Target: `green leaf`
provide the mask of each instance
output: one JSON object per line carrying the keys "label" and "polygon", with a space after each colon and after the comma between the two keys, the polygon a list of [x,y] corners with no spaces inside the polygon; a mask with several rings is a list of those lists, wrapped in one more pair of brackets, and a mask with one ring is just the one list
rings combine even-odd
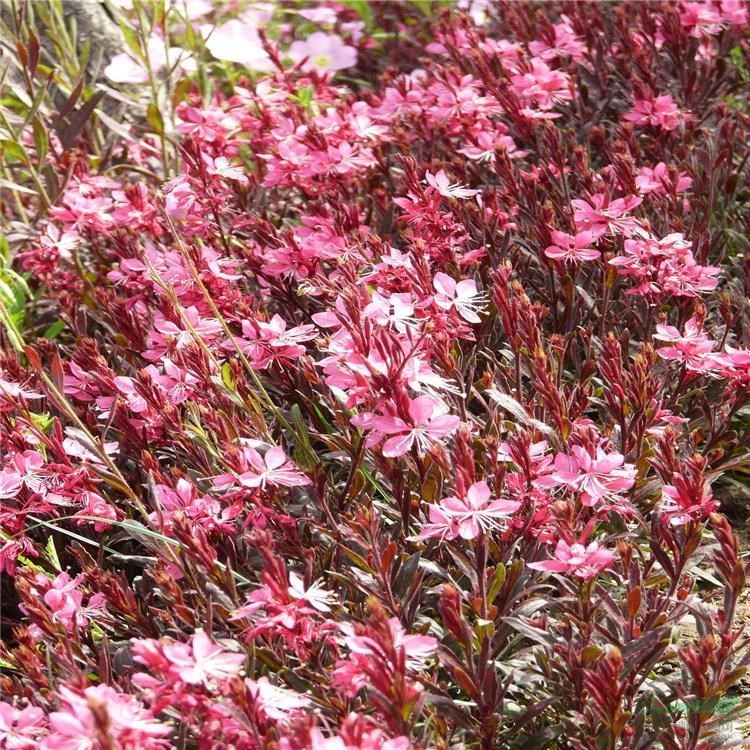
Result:
{"label": "green leaf", "polygon": [[[29,158],[27,153],[21,144],[15,141],[4,139],[0,140],[0,154],[7,160],[19,161],[25,164],[29,164]],[[34,192],[32,191],[24,191],[27,192]]]}
{"label": "green leaf", "polygon": [[57,320],[47,327],[43,334],[43,338],[50,340],[54,339],[64,330],[66,326],[65,322],[61,320]]}
{"label": "green leaf", "polygon": [[55,546],[53,537],[51,535],[47,540],[45,547],[46,552],[49,559],[52,564],[57,571],[61,573],[62,569],[59,559]]}
{"label": "green leaf", "polygon": [[124,22],[120,22],[120,29],[127,45],[137,58],[139,61],[144,61],[141,45],[135,30],[129,25]]}
{"label": "green leaf", "polygon": [[164,121],[158,106],[155,102],[151,101],[148,105],[146,119],[156,134],[161,135],[164,133]]}

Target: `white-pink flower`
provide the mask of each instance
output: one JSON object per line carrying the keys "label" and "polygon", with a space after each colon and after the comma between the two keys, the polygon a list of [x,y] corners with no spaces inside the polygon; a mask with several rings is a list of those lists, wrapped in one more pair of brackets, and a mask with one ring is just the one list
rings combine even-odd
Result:
{"label": "white-pink flower", "polygon": [[256,709],[266,718],[276,721],[282,721],[288,719],[293,714],[307,707],[310,703],[310,699],[302,694],[274,685],[265,677],[261,677],[257,680],[246,679],[245,683],[254,700]]}
{"label": "white-pink flower", "polygon": [[303,486],[311,483],[310,479],[301,473],[293,462],[288,460],[283,449],[279,446],[269,448],[263,456],[256,450],[249,446],[244,446],[240,453],[240,459],[241,471],[237,473],[227,473],[214,477],[214,487],[226,487],[238,484],[248,488],[265,488],[266,484],[274,486]]}
{"label": "white-pink flower", "polygon": [[421,396],[409,402],[409,413],[411,424],[397,416],[385,416],[375,417],[372,421],[373,429],[383,435],[392,435],[385,442],[382,449],[383,455],[387,457],[397,457],[406,453],[415,445],[420,455],[424,454],[432,442],[444,438],[458,427],[460,421],[458,417],[449,414],[447,406],[428,396]]}
{"label": "white-pink flower", "polygon": [[482,311],[482,296],[479,292],[475,281],[471,279],[465,279],[457,282],[453,278],[442,272],[437,272],[432,282],[436,292],[433,298],[436,304],[443,309],[448,310],[455,309],[460,316],[470,323],[480,323],[481,319],[477,313]]}
{"label": "white-pink flower", "polygon": [[241,64],[251,70],[265,72],[273,70],[274,66],[264,48],[257,27],[252,23],[237,19],[232,19],[218,27],[208,26],[203,27],[202,31],[206,39],[205,46],[212,56],[219,60]]}
{"label": "white-pink flower", "polygon": [[309,587],[305,588],[303,580],[294,572],[290,572],[288,592],[290,596],[296,600],[306,602],[315,609],[321,612],[329,612],[331,609],[330,603],[331,603],[332,594],[321,586],[318,582],[312,583]]}
{"label": "white-pink flower", "polygon": [[521,504],[515,501],[505,500],[491,500],[490,490],[486,482],[481,481],[471,485],[463,498],[453,496],[441,500],[439,504],[433,504],[429,506],[430,523],[422,525],[420,537],[425,538],[437,537],[441,539],[453,540],[459,537],[469,540],[473,539],[493,528],[498,527],[506,517],[517,510]]}
{"label": "white-pink flower", "polygon": [[357,52],[355,48],[346,44],[338,34],[328,34],[318,30],[304,40],[293,41],[289,49],[289,55],[295,63],[302,63],[301,68],[306,72],[316,71],[321,72],[341,70],[355,66],[357,59]]}
{"label": "white-pink flower", "polygon": [[39,737],[46,733],[46,717],[43,711],[36,706],[28,705],[23,708],[18,708],[10,703],[0,702],[0,747],[9,750],[34,750],[39,747],[38,742]]}
{"label": "white-pink flower", "polygon": [[580,493],[583,506],[593,506],[605,498],[624,492],[633,486],[637,472],[632,464],[626,464],[622,455],[618,453],[605,453],[601,447],[597,447],[595,455],[591,454],[588,449],[581,446],[572,446],[570,454],[558,453],[554,461],[554,472],[537,480],[537,484],[544,486],[564,485]]}
{"label": "white-pink flower", "polygon": [[603,570],[611,566],[615,559],[614,554],[608,550],[601,548],[597,542],[592,542],[587,546],[577,543],[569,545],[562,539],[557,542],[553,559],[529,563],[528,566],[533,569],[551,572],[560,572],[569,573],[575,576],[588,579],[594,577]]}
{"label": "white-pink flower", "polygon": [[577,262],[597,260],[602,253],[591,246],[596,242],[596,232],[583,230],[572,235],[554,229],[551,233],[554,244],[549,246],[545,250],[546,257],[556,260]]}
{"label": "white-pink flower", "polygon": [[132,84],[141,83],[146,83],[150,80],[150,76],[158,74],[165,68],[170,70],[177,66],[185,70],[194,69],[194,61],[190,57],[190,53],[179,47],[166,48],[163,39],[153,35],[146,44],[146,53],[148,60],[148,65],[141,59],[136,59],[132,53],[122,53],[115,55],[104,70],[104,74],[111,82]]}
{"label": "white-pink flower", "polygon": [[245,660],[244,654],[227,651],[223,646],[213,642],[202,629],[197,629],[188,644],[174,641],[147,641],[136,642],[133,647],[136,660],[149,666],[157,660],[153,657],[160,651],[168,666],[168,674],[184,683],[195,685],[201,684],[206,685],[213,682],[226,680],[238,673]]}
{"label": "white-pink flower", "polygon": [[429,186],[433,188],[443,197],[463,199],[471,198],[481,191],[470,189],[463,186],[458,183],[451,183],[445,171],[441,169],[435,174],[428,171],[425,172],[425,181]]}

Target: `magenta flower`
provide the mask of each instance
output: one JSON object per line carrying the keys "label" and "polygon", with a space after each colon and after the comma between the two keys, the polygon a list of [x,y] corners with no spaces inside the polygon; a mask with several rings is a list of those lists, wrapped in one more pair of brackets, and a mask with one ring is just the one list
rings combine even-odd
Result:
{"label": "magenta flower", "polygon": [[591,455],[590,451],[582,446],[572,446],[571,455],[560,453],[555,456],[553,473],[540,478],[537,482],[540,486],[559,484],[566,486],[581,494],[581,502],[586,506],[594,506],[603,499],[628,490],[635,483],[636,471],[632,464],[625,464],[623,455],[616,453],[605,453],[601,447],[597,447],[595,456]]}
{"label": "magenta flower", "polygon": [[611,566],[615,559],[614,554],[608,550],[601,548],[597,542],[592,542],[587,546],[577,543],[570,546],[562,539],[557,542],[553,559],[529,563],[528,567],[537,570],[568,573],[586,579],[593,578],[603,570]]}
{"label": "magenta flower", "polygon": [[309,35],[304,41],[298,40],[293,42],[289,49],[289,55],[296,64],[305,61],[301,67],[306,72],[316,71],[321,72],[342,70],[356,65],[357,59],[357,52],[355,48],[346,44],[339,35],[317,31]]}
{"label": "magenta flower", "polygon": [[439,504],[429,505],[430,524],[422,524],[421,538],[437,537],[443,540],[453,540],[459,537],[468,540],[474,539],[481,534],[499,526],[506,517],[520,508],[521,502],[506,500],[490,500],[490,488],[483,480],[470,486],[464,498],[452,496],[441,500]]}
{"label": "magenta flower", "polygon": [[551,233],[554,244],[547,247],[544,252],[547,257],[556,260],[577,262],[597,260],[601,255],[600,251],[590,247],[597,239],[595,231],[584,231],[571,235],[554,229]]}
{"label": "magenta flower", "polygon": [[448,407],[429,396],[421,396],[409,401],[409,413],[411,424],[398,417],[392,416],[379,416],[372,419],[372,426],[379,434],[392,436],[385,441],[382,450],[383,455],[387,457],[397,457],[407,453],[415,444],[420,456],[424,454],[432,442],[437,441],[445,437],[457,428],[460,421],[458,417],[448,414]]}

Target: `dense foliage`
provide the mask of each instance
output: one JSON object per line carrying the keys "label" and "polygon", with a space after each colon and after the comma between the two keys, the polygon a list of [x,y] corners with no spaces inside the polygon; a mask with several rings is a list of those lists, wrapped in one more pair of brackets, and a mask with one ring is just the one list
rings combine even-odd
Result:
{"label": "dense foliage", "polygon": [[3,17],[8,73],[2,95],[0,182],[4,231],[0,277],[0,568],[2,575],[0,747],[18,750],[162,749],[399,750],[437,748],[709,749],[741,745],[747,721],[739,684],[749,657],[739,611],[747,570],[723,507],[750,468],[750,267],[746,254],[749,217],[748,6],[741,0],[647,3],[327,3],[320,5],[142,1],[113,3],[126,45],[97,78],[59,2],[18,3]]}

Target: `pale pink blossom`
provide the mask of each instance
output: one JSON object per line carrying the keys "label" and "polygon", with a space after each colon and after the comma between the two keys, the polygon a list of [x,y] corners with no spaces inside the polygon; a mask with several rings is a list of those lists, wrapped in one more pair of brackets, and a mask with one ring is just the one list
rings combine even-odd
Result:
{"label": "pale pink blossom", "polygon": [[599,546],[598,542],[591,542],[588,546],[578,543],[569,545],[562,539],[557,542],[554,554],[554,559],[528,563],[528,567],[537,570],[568,573],[581,578],[587,579],[592,578],[613,564],[615,557],[613,553]]}
{"label": "pale pink blossom", "polygon": [[227,473],[216,476],[213,480],[215,486],[220,488],[229,487],[239,484],[240,486],[253,489],[258,488],[263,489],[268,484],[272,486],[301,486],[310,484],[311,480],[300,472],[294,463],[287,459],[285,452],[280,446],[269,447],[262,456],[255,448],[248,446],[243,446],[240,451],[239,458],[239,471],[235,473]]}
{"label": "pale pink blossom", "polygon": [[677,473],[672,476],[672,484],[662,486],[662,500],[658,508],[672,526],[684,525],[692,521],[699,521],[705,518],[719,507],[719,502],[715,500],[710,488],[703,483],[696,487],[695,483],[687,480],[682,474]]}
{"label": "pale pink blossom", "polygon": [[637,125],[649,125],[668,131],[676,129],[685,117],[669,94],[649,98],[636,100],[632,109],[622,118]]}
{"label": "pale pink blossom", "polygon": [[305,588],[303,580],[294,572],[290,572],[288,592],[293,599],[307,602],[311,606],[315,609],[321,612],[329,612],[331,609],[331,604],[332,594],[316,582],[312,583],[309,587]]}
{"label": "pale pink blossom", "polygon": [[293,41],[289,49],[289,55],[295,63],[302,63],[302,70],[309,72],[315,70],[321,72],[342,70],[356,65],[357,59],[357,52],[355,48],[346,44],[338,34],[328,34],[324,32],[318,31],[311,34],[304,40]]}
{"label": "pale pink blossom", "polygon": [[584,506],[594,506],[602,500],[630,489],[634,484],[637,472],[632,464],[625,463],[623,455],[615,452],[606,453],[601,447],[597,447],[594,455],[586,447],[576,445],[571,447],[570,454],[558,453],[554,460],[554,471],[536,481],[541,486],[564,485],[579,493]]}
{"label": "pale pink blossom", "polygon": [[597,260],[601,255],[600,251],[590,246],[596,242],[596,233],[592,231],[582,231],[572,235],[552,229],[551,236],[555,244],[547,247],[544,252],[547,257],[556,260],[576,262]]}
{"label": "pale pink blossom", "polygon": [[331,25],[335,24],[338,17],[336,11],[332,8],[324,6],[311,7],[313,8],[300,9],[298,12],[300,16],[314,23],[320,24]]}
{"label": "pale pink blossom", "polygon": [[263,717],[277,722],[286,720],[307,707],[311,702],[309,698],[294,691],[274,685],[265,677],[261,677],[257,680],[246,679],[245,684],[254,701],[255,707]]}
{"label": "pale pink blossom", "polygon": [[520,508],[521,503],[509,500],[491,500],[490,490],[486,482],[481,481],[471,485],[463,498],[449,497],[429,506],[430,524],[423,524],[420,534],[422,538],[436,537],[446,540],[453,540],[459,537],[468,540],[474,539],[482,534],[500,526],[505,518]]}
{"label": "pale pink blossom", "polygon": [[450,198],[465,199],[470,198],[481,191],[469,189],[460,185],[460,183],[451,183],[445,171],[441,169],[435,174],[428,171],[425,172],[425,180],[427,184],[438,192],[441,196]]}
{"label": "pale pink blossom", "polygon": [[546,60],[551,60],[557,57],[563,57],[567,56],[574,61],[580,61],[584,58],[585,45],[576,35],[566,16],[561,16],[559,23],[553,25],[554,38],[552,42],[537,40],[530,41],[528,46],[531,54]]}
{"label": "pale pink blossom", "polygon": [[642,203],[643,198],[631,195],[616,199],[610,199],[606,194],[596,193],[585,199],[572,199],[571,204],[574,211],[574,220],[578,231],[585,230],[593,232],[596,238],[609,234],[622,234],[628,237],[634,234],[643,234],[644,231],[637,219],[628,215],[631,211]]}
{"label": "pale pink blossom", "polygon": [[530,60],[530,68],[524,72],[511,76],[511,83],[514,92],[525,106],[532,111],[537,110],[545,111],[550,109],[558,103],[563,103],[573,99],[572,84],[568,75],[563,70],[553,70],[541,57],[535,57]]}
{"label": "pale pink blossom", "polygon": [[[663,162],[659,162],[652,168],[645,166],[640,168],[637,173],[635,182],[639,193],[644,195],[653,193],[659,195],[666,193],[672,182],[670,178],[667,164]],[[673,187],[677,193],[683,192],[687,190],[692,186],[693,180],[686,172],[678,172],[676,185]]]}
{"label": "pale pink blossom", "polygon": [[396,416],[378,416],[373,419],[372,426],[377,433],[388,436],[382,448],[383,455],[389,457],[397,457],[406,453],[415,445],[419,454],[424,454],[431,443],[447,436],[457,428],[460,421],[458,417],[449,414],[447,406],[428,396],[421,396],[409,401],[409,411],[410,423]]}
{"label": "pale pink blossom", "polygon": [[203,629],[197,629],[188,643],[165,639],[158,641],[147,639],[136,641],[131,648],[136,661],[155,671],[160,672],[166,677],[191,685],[208,685],[224,681],[238,674],[245,660],[244,654],[226,650],[224,646],[212,641]]}
{"label": "pale pink blossom", "polygon": [[38,741],[46,732],[46,717],[43,711],[36,706],[28,705],[23,708],[18,708],[10,703],[0,701],[0,746],[6,750],[36,750],[39,746]]}
{"label": "pale pink blossom", "polygon": [[681,363],[689,370],[699,372],[715,369],[720,361],[712,354],[715,347],[714,341],[706,336],[698,319],[692,316],[684,325],[682,334],[676,327],[668,325],[657,325],[654,339],[670,344],[657,349],[657,353],[664,359]]}
{"label": "pale pink blossom", "polygon": [[148,750],[161,750],[165,747],[161,738],[170,733],[172,728],[157,721],[135,697],[120,693],[109,685],[101,684],[88,687],[81,692],[62,686],[59,690],[60,709],[49,714],[49,735],[41,741],[40,750],[97,750],[101,749],[102,723],[107,727],[108,739],[112,748]]}
{"label": "pale pink blossom", "polygon": [[437,272],[432,282],[436,292],[433,298],[436,304],[441,308],[447,310],[455,309],[458,314],[466,321],[473,324],[480,323],[481,319],[477,313],[482,311],[482,296],[479,292],[475,281],[471,279],[465,279],[457,282],[453,278],[442,272]]}
{"label": "pale pink blossom", "polygon": [[414,673],[424,669],[427,661],[436,651],[437,641],[433,636],[411,635],[406,632],[397,617],[388,620],[389,638],[388,649],[372,636],[358,633],[353,624],[349,622],[341,623],[340,628],[345,637],[344,642],[349,651],[348,659],[338,660],[332,681],[346,694],[352,696],[368,684],[370,672],[374,664],[397,671],[401,669],[400,663],[392,664],[388,653],[392,651],[399,653],[399,663],[402,659],[408,673]]}
{"label": "pale pink blossom", "polygon": [[256,25],[248,20],[232,19],[217,27],[207,25],[202,28],[203,35],[206,39],[205,46],[212,56],[219,60],[238,63],[253,71],[266,72],[273,70],[274,66],[264,47]]}
{"label": "pale pink blossom", "polygon": [[114,56],[104,70],[104,75],[112,82],[133,84],[146,83],[150,80],[150,76],[159,74],[165,68],[169,71],[177,66],[185,70],[190,70],[194,68],[195,64],[189,52],[179,47],[165,48],[164,39],[153,35],[146,43],[146,56],[148,60],[148,65],[141,57],[136,58],[132,52],[120,53]]}

